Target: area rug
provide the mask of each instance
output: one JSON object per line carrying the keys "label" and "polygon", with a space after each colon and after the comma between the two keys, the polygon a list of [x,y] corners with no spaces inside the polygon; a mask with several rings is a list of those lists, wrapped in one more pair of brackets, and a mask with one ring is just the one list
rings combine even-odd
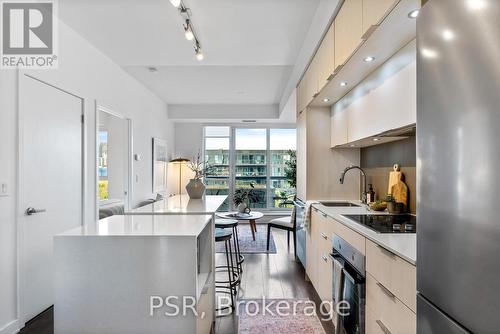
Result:
{"label": "area rug", "polygon": [[[240,250],[241,253],[254,254],[276,254],[276,247],[273,236],[272,232],[271,230],[269,251],[266,250],[267,244],[267,224],[257,224],[256,240],[254,241],[252,237],[251,229],[249,224],[238,224],[238,231]],[[224,244],[224,242],[216,243],[216,252],[221,253],[225,252]]]}
{"label": "area rug", "polygon": [[[311,308],[312,302],[308,300],[292,299],[270,300],[247,300],[241,301],[238,308],[239,320],[239,334],[276,334],[283,333],[318,334],[325,334],[321,321],[318,317],[315,312],[311,313]],[[267,306],[264,310],[263,304]]]}

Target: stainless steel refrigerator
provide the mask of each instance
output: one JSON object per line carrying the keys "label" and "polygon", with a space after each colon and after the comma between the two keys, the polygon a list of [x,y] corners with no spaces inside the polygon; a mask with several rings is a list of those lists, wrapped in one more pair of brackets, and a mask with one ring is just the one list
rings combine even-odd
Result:
{"label": "stainless steel refrigerator", "polygon": [[500,333],[500,0],[430,0],[422,9],[417,20],[417,180],[418,185],[417,204],[417,301],[417,331],[422,334],[473,333]]}

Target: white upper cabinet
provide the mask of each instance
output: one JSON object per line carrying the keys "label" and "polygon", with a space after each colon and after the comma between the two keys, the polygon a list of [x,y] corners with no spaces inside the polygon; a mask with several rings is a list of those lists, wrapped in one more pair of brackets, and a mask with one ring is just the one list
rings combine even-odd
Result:
{"label": "white upper cabinet", "polygon": [[363,0],[362,23],[362,33],[364,37],[370,31],[372,26],[377,26],[390,10],[397,4],[398,0]]}
{"label": "white upper cabinet", "polygon": [[343,65],[350,57],[362,42],[363,28],[362,8],[363,4],[363,0],[346,0],[342,6],[335,20],[335,66]]}
{"label": "white upper cabinet", "polygon": [[333,73],[335,69],[335,24],[332,24],[329,29],[324,38],[317,52],[315,57],[318,58],[317,80],[318,82],[318,92],[327,84],[329,78]]}
{"label": "white upper cabinet", "polygon": [[416,123],[416,65],[415,42],[412,42],[368,77],[359,85],[333,106],[331,119],[332,123],[331,146],[337,146],[374,136],[386,131],[408,126]]}

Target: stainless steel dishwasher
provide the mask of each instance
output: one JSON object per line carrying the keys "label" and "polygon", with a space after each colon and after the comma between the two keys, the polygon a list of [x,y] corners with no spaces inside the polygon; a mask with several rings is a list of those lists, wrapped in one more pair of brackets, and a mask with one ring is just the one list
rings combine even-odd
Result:
{"label": "stainless steel dishwasher", "polygon": [[297,257],[304,267],[306,267],[306,231],[304,226],[305,218],[304,216],[305,212],[305,203],[299,199],[294,200],[294,204],[296,212],[296,223],[295,227],[296,231],[295,236],[296,234],[296,245],[297,249],[296,251]]}

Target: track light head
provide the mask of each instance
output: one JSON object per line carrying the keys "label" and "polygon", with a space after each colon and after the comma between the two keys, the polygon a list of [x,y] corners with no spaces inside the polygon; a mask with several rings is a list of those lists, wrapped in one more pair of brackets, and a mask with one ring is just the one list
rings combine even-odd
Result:
{"label": "track light head", "polygon": [[181,5],[181,0],[170,0],[171,3],[174,7],[179,8]]}
{"label": "track light head", "polygon": [[185,37],[188,41],[192,41],[195,37],[191,26],[189,18],[188,20],[187,18],[186,23],[184,26],[185,33]]}
{"label": "track light head", "polygon": [[196,42],[195,51],[196,55],[196,59],[199,61],[202,61],[204,58],[204,56],[200,45],[199,42]]}

